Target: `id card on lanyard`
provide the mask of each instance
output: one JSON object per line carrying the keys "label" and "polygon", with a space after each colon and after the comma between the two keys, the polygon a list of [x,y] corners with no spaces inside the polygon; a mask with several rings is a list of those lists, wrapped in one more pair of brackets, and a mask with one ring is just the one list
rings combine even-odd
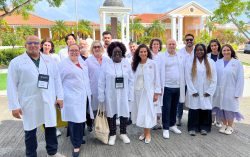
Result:
{"label": "id card on lanyard", "polygon": [[121,66],[122,76],[119,77],[117,76],[115,64],[114,65],[116,78],[115,76],[115,88],[118,89],[123,89],[124,87],[124,80],[123,73],[122,64]]}
{"label": "id card on lanyard", "polygon": [[39,74],[38,77],[37,87],[39,88],[48,89],[49,79],[49,75]]}

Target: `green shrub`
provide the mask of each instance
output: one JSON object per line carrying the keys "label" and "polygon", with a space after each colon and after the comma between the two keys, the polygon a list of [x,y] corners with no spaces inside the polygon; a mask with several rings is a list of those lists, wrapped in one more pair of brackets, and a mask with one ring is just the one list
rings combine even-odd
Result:
{"label": "green shrub", "polygon": [[0,50],[0,65],[4,65],[8,66],[11,60],[17,56],[23,53],[25,50],[24,48],[17,48],[15,49],[6,49]]}

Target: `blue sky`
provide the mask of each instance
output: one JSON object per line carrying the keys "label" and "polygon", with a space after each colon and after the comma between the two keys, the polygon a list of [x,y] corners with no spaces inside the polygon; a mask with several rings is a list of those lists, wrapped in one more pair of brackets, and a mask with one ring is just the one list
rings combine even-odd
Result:
{"label": "blue sky", "polygon": [[[58,8],[55,8],[49,7],[48,3],[44,0],[43,1],[38,3],[35,8],[35,14],[48,19],[53,20],[64,20],[73,21],[76,19],[75,12],[75,0],[65,0],[62,5]],[[189,0],[133,0],[134,2],[134,6],[133,13],[163,13],[183,5],[191,1]],[[78,19],[85,19],[91,21],[100,23],[99,22],[99,10],[98,12],[99,7],[103,4],[104,0],[78,0]],[[216,0],[193,0],[209,10],[212,11],[218,6],[218,4]],[[132,7],[132,0],[123,0],[124,5],[128,7]]]}

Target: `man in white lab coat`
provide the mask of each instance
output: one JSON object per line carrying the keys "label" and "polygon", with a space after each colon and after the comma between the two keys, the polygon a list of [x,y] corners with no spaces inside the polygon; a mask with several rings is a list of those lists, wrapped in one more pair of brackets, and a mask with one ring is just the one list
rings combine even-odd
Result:
{"label": "man in white lab coat", "polygon": [[169,138],[169,130],[175,132],[173,133],[181,134],[181,131],[177,128],[175,124],[176,122],[176,115],[177,105],[179,102],[183,103],[185,99],[185,86],[184,71],[183,60],[184,60],[183,56],[178,53],[176,53],[176,41],[170,38],[167,42],[167,52],[160,54],[160,55],[157,60],[160,63],[158,63],[160,70],[160,75],[161,87],[163,94],[162,118],[163,130],[163,137],[165,138]]}
{"label": "man in white lab coat", "polygon": [[38,126],[44,125],[45,129],[45,134],[46,148],[48,156],[57,157],[65,157],[57,152],[58,143],[56,135],[56,109],[55,104],[58,104],[58,107],[63,108],[63,95],[61,82],[59,73],[58,73],[56,64],[53,59],[48,56],[44,55],[40,52],[40,44],[38,36],[28,36],[25,43],[26,52],[23,54],[13,59],[10,63],[8,71],[7,90],[9,104],[9,108],[12,112],[12,114],[15,118],[22,119],[25,132],[26,157],[37,157],[37,144],[36,131]]}

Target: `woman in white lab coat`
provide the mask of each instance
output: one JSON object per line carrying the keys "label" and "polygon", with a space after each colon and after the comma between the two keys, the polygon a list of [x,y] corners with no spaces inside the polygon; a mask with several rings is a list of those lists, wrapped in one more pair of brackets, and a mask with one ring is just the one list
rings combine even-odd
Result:
{"label": "woman in white lab coat", "polygon": [[[90,51],[92,55],[90,56],[85,60],[88,67],[89,76],[90,80],[90,85],[92,94],[91,103],[92,108],[94,112],[95,115],[99,104],[98,97],[98,82],[102,67],[109,59],[110,58],[105,57],[104,55],[103,57],[104,49],[100,41],[94,41],[91,46]],[[87,128],[90,133],[92,131],[93,123],[88,113],[87,116]]]}
{"label": "woman in white lab coat", "polygon": [[152,55],[149,49],[145,44],[141,44],[137,49],[134,55],[132,64],[132,68],[134,72],[134,81],[135,81],[134,85],[135,99],[134,104],[132,107],[132,122],[138,126],[144,128],[144,133],[139,137],[140,141],[145,139],[144,143],[149,143],[151,140],[150,129],[156,125],[156,112],[155,103],[158,99],[158,95],[159,96],[161,92],[160,81],[158,70],[156,63],[152,59]]}
{"label": "woman in white lab coat", "polygon": [[[68,122],[69,133],[72,144],[74,148],[72,153],[74,157],[79,155],[82,142],[84,127],[84,123],[86,120],[86,109],[87,99],[91,92],[90,88],[87,65],[79,57],[80,53],[78,45],[74,44],[69,45],[69,58],[64,59],[59,65],[61,79],[64,92],[64,107],[62,110],[62,120]],[[89,108],[89,113],[93,116],[91,106]]]}
{"label": "woman in white lab coat", "polygon": [[104,103],[108,121],[110,132],[110,136],[108,144],[113,145],[115,144],[116,136],[116,117],[120,117],[120,137],[124,143],[130,143],[130,140],[127,135],[126,129],[130,110],[129,105],[129,101],[133,101],[133,74],[130,63],[125,58],[126,48],[124,44],[120,42],[112,42],[107,49],[109,57],[113,59],[106,63],[100,76],[98,87],[98,98],[101,103]]}
{"label": "woman in white lab coat", "polygon": [[216,87],[217,80],[216,69],[215,64],[213,60],[207,57],[206,48],[204,44],[196,44],[194,51],[194,57],[192,62],[186,64],[185,71],[185,75],[187,86],[187,99],[186,104],[189,109],[188,118],[188,131],[191,136],[195,136],[197,131],[203,135],[207,135],[207,133],[211,131],[211,125],[212,117],[211,113],[212,109],[212,100]]}
{"label": "woman in white lab coat", "polygon": [[216,118],[222,121],[223,123],[222,127],[219,129],[219,133],[232,134],[234,130],[233,128],[234,122],[235,119],[239,121],[244,117],[240,114],[239,107],[239,97],[241,97],[243,93],[244,83],[244,76],[243,67],[241,63],[237,58],[234,50],[231,45],[227,44],[222,47],[222,50],[219,57],[220,59],[216,62],[217,74],[218,81],[216,90],[214,98],[214,103],[219,105],[220,106],[212,111],[216,112]]}
{"label": "woman in white lab coat", "polygon": [[[162,49],[162,42],[161,40],[157,38],[153,38],[150,42],[149,49],[150,49],[152,54],[152,58],[153,60],[157,60]],[[155,105],[156,109],[157,119],[157,124],[152,128],[153,130],[162,129],[162,124],[161,120],[162,110],[161,111],[162,105],[162,96],[159,96],[158,100],[155,102],[156,106]]]}

